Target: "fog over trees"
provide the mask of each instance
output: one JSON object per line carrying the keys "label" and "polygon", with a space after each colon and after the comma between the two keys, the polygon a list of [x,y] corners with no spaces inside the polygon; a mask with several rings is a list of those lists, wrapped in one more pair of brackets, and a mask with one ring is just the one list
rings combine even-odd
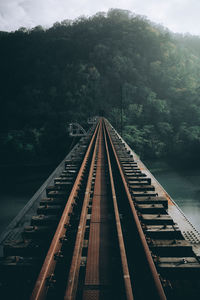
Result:
{"label": "fog over trees", "polygon": [[173,34],[164,28],[150,22],[144,17],[138,16],[127,11],[112,9],[107,14],[99,13],[89,18],[82,17],[73,21],[66,20],[46,30],[39,26],[30,30],[23,28],[11,33],[0,32],[0,64],[1,68],[0,111],[0,138],[1,164],[14,163],[42,163],[52,161],[58,161],[65,155],[67,147],[71,142],[66,129],[68,122],[77,120],[85,127],[87,117],[102,114],[109,119],[117,130],[121,131],[121,109],[123,113],[123,137],[142,158],[171,157],[178,159],[196,159],[200,150],[200,37]]}

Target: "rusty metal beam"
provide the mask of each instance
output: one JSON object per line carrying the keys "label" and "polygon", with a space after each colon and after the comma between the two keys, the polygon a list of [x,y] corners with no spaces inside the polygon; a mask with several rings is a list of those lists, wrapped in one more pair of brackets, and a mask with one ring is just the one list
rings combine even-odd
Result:
{"label": "rusty metal beam", "polygon": [[[87,211],[88,205],[90,198],[91,187],[94,168],[95,161],[95,157],[97,152],[97,146],[99,141],[99,137],[100,131],[98,131],[91,163],[87,184],[85,195],[82,208],[80,220],[78,228],[74,250],[70,269],[68,278],[68,282],[64,298],[66,300],[71,300],[76,298],[76,293],[77,289],[79,272],[80,268],[81,258],[81,254],[83,246],[85,229],[87,215]],[[100,122],[100,127],[101,125],[101,120]]]}
{"label": "rusty metal beam", "polygon": [[60,243],[60,239],[65,235],[66,231],[65,225],[69,223],[70,218],[70,214],[73,208],[73,203],[74,205],[77,192],[78,188],[81,183],[81,179],[86,166],[87,161],[91,152],[93,144],[99,128],[99,122],[93,135],[82,163],[76,179],[73,187],[64,210],[58,226],[54,236],[47,254],[43,265],[37,280],[30,300],[40,300],[45,299],[48,289],[46,284],[47,278],[52,278],[55,269],[56,263],[54,256],[61,248],[62,244]]}
{"label": "rusty metal beam", "polygon": [[160,281],[159,275],[156,269],[154,262],[152,258],[151,253],[149,248],[144,234],[134,205],[132,199],[123,171],[117,154],[113,143],[112,140],[109,130],[107,130],[109,139],[117,164],[121,177],[123,184],[127,197],[132,213],[135,223],[140,239],[145,255],[146,262],[150,272],[152,276],[154,288],[156,292],[157,296],[157,299],[164,300],[166,300],[166,296],[163,289],[162,285]]}

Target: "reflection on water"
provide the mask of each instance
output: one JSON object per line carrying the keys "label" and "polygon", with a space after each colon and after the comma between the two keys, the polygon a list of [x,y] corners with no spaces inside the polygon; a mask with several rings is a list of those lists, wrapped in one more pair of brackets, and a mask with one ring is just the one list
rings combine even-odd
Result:
{"label": "reflection on water", "polygon": [[161,161],[147,161],[146,165],[156,178],[170,195],[173,199],[178,205],[197,230],[200,231],[200,169],[194,169],[196,170],[181,168],[175,169],[170,165],[165,162]]}

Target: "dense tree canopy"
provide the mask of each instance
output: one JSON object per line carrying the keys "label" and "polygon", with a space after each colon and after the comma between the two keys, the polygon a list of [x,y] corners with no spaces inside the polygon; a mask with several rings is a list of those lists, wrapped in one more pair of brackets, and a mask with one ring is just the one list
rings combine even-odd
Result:
{"label": "dense tree canopy", "polygon": [[152,23],[143,17],[135,15],[127,11],[112,9],[107,14],[99,13],[89,18],[82,17],[74,21],[66,20],[46,30],[39,26],[30,30],[23,28],[11,33],[0,32],[0,64],[1,68],[0,115],[1,130],[0,135],[1,163],[16,162],[32,163],[53,160],[59,160],[65,153],[67,144],[71,143],[66,130],[67,122],[76,120],[84,124],[88,116],[104,114],[119,131],[121,127],[121,110],[123,115],[123,137],[143,158],[156,157],[167,157],[172,156],[186,159],[197,157],[200,145],[200,38],[191,36],[174,35],[167,30]]}

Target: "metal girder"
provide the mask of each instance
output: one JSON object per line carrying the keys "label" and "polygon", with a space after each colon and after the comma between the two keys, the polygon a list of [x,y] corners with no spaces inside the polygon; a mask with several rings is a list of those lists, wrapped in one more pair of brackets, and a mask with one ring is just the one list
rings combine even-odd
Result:
{"label": "metal girder", "polygon": [[75,122],[71,123],[70,123],[68,128],[69,132],[69,135],[75,137],[81,137],[86,135],[86,131],[84,129],[79,123]]}
{"label": "metal girder", "polygon": [[93,116],[95,117],[90,117],[87,119],[87,123],[90,124],[95,124],[97,121],[99,117],[97,116]]}

